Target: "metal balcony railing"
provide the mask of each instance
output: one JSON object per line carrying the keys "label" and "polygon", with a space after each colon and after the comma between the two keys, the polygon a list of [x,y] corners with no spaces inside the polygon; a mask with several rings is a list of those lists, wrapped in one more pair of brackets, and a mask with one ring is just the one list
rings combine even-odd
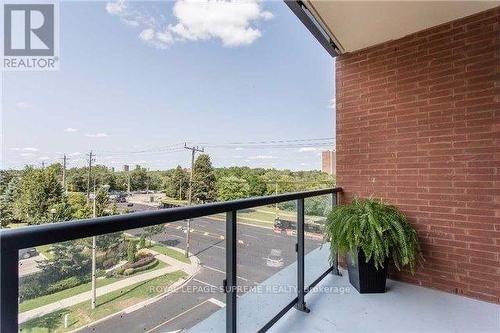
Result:
{"label": "metal balcony railing", "polygon": [[226,295],[226,332],[236,332],[237,300],[237,240],[236,236],[237,226],[237,211],[240,210],[295,200],[297,201],[297,241],[296,245],[297,259],[297,296],[258,332],[265,332],[294,306],[299,310],[309,312],[305,305],[304,296],[322,279],[332,271],[338,274],[338,269],[336,263],[320,276],[308,287],[304,287],[304,198],[332,194],[332,206],[336,205],[341,188],[326,189],[253,198],[217,203],[142,212],[81,220],[40,225],[16,229],[0,230],[0,277],[1,281],[0,308],[0,333],[10,333],[18,331],[19,265],[19,250],[49,244],[138,228],[196,218],[221,213],[226,213],[226,279],[222,282]]}

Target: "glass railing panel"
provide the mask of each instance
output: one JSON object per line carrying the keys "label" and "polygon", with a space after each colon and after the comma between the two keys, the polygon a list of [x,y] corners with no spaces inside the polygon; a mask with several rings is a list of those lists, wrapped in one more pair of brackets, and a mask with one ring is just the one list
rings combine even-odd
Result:
{"label": "glass railing panel", "polygon": [[[295,226],[296,222],[296,201],[291,201],[276,205],[260,207],[238,211],[237,238],[237,261],[238,305],[237,326],[238,330],[246,332],[254,332],[258,330],[273,318],[276,314],[296,297],[296,254],[295,250],[296,238]],[[255,308],[262,309],[256,312]]]}
{"label": "glass railing panel", "polygon": [[329,243],[325,243],[324,238],[324,228],[327,217],[332,207],[332,194],[325,195],[307,198],[304,200],[305,214],[304,238],[305,250],[305,286],[308,286],[330,267],[329,257],[330,253]]}
{"label": "glass railing panel", "polygon": [[[190,248],[188,257],[185,256],[187,229],[187,222],[183,221],[96,236],[96,251],[93,257],[93,237],[21,250],[19,264],[20,272],[19,327],[21,332],[64,332],[76,330],[87,332],[162,332],[189,329],[223,307],[225,296],[220,287],[225,276],[225,263],[224,222],[203,218],[191,219],[190,228]],[[96,291],[95,308],[92,307],[92,264],[94,260],[96,269]]]}

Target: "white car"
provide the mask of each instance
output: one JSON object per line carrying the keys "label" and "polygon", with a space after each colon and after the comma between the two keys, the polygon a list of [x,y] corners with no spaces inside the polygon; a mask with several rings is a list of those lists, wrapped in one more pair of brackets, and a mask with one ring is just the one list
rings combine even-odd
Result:
{"label": "white car", "polygon": [[278,268],[283,267],[284,263],[282,256],[282,251],[278,249],[272,249],[268,257],[263,259],[266,259],[266,265],[269,267],[276,267]]}

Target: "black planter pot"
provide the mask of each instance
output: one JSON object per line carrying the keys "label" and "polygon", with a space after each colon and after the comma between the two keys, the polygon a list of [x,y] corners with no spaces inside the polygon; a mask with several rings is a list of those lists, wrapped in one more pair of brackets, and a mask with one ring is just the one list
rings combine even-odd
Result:
{"label": "black planter pot", "polygon": [[384,293],[386,288],[386,284],[388,260],[386,259],[384,263],[384,267],[379,267],[377,271],[372,259],[367,263],[364,253],[360,250],[357,254],[357,258],[352,258],[351,253],[346,255],[347,259],[349,278],[349,282],[361,293]]}

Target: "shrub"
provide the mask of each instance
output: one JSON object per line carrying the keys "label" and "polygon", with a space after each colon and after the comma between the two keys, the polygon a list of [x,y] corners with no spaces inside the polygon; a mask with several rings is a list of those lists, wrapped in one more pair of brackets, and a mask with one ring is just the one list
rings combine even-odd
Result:
{"label": "shrub", "polygon": [[153,261],[150,262],[139,267],[133,268],[128,268],[123,271],[123,275],[127,276],[140,272],[145,271],[152,268],[156,267],[159,263],[159,261],[155,258],[153,256]]}
{"label": "shrub", "polygon": [[331,243],[331,260],[335,257],[337,253],[343,254],[347,252],[355,253],[359,250],[363,250],[368,263],[371,259],[376,267],[383,267],[386,258],[391,257],[397,269],[401,266],[408,266],[413,274],[416,265],[423,260],[416,232],[407,221],[405,215],[393,206],[387,205],[376,199],[361,200],[356,198],[351,204],[338,206],[330,213],[325,228],[325,236]]}
{"label": "shrub", "polygon": [[127,269],[128,268],[137,268],[146,265],[155,260],[154,256],[151,254],[149,254],[132,263],[128,263],[125,265]]}
{"label": "shrub", "polygon": [[116,265],[117,264],[119,259],[115,257],[110,257],[103,261],[102,266],[104,269],[108,269]]}
{"label": "shrub", "polygon": [[137,241],[135,240],[129,240],[127,251],[127,259],[129,263],[133,263],[135,261],[137,252]]}
{"label": "shrub", "polygon": [[145,239],[144,236],[141,236],[139,242],[139,248],[143,249],[144,248],[146,247]]}
{"label": "shrub", "polygon": [[151,262],[145,265],[134,269],[133,273],[135,274],[136,273],[148,270],[157,266],[159,263],[158,259],[154,258],[155,259]]}
{"label": "shrub", "polygon": [[71,288],[72,288],[79,285],[83,282],[80,278],[76,277],[72,277],[61,280],[53,284],[48,286],[47,290],[47,294],[51,294],[54,293]]}

